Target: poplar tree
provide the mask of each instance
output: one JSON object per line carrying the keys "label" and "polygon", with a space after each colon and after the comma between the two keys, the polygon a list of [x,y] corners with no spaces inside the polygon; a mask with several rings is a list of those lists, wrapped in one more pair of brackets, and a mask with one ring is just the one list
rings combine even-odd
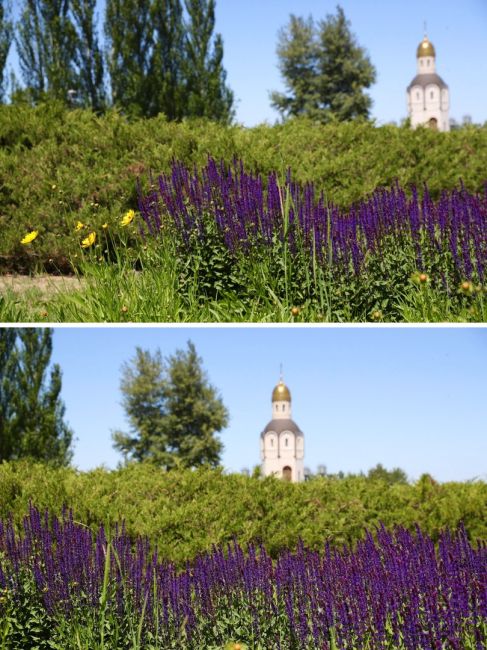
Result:
{"label": "poplar tree", "polygon": [[146,116],[150,113],[151,95],[154,90],[151,86],[151,61],[153,40],[152,9],[152,0],[107,0],[104,26],[107,46],[107,65],[111,88],[112,103],[130,115],[135,116]]}
{"label": "poplar tree", "polygon": [[96,0],[71,0],[71,11],[76,32],[76,62],[78,73],[77,87],[75,88],[79,100],[83,106],[89,106],[95,111],[99,111],[105,106],[104,76],[103,57],[98,42],[95,25],[95,16]]}
{"label": "poplar tree", "polygon": [[12,415],[12,404],[11,399],[13,374],[14,366],[12,353],[15,347],[15,343],[17,338],[17,331],[13,328],[1,328],[0,331],[0,461],[10,458],[12,443],[9,425]]}
{"label": "poplar tree", "polygon": [[154,29],[153,44],[149,73],[150,83],[150,97],[148,111],[148,116],[154,116],[162,112],[170,120],[181,119],[185,113],[185,103],[183,93],[183,85],[182,72],[184,57],[184,28],[182,16],[183,10],[180,0],[154,0],[151,9],[151,21]]}
{"label": "poplar tree", "polygon": [[2,331],[0,350],[0,356],[5,363],[3,374],[1,378],[1,390],[0,401],[2,413],[2,433],[1,459],[15,459],[27,457],[57,465],[68,465],[71,459],[72,431],[64,421],[65,407],[60,397],[62,377],[59,365],[55,364],[49,369],[52,350],[52,331],[47,328],[16,329],[14,333]]}
{"label": "poplar tree", "polygon": [[214,120],[225,122],[230,122],[233,117],[233,93],[226,84],[226,72],[223,67],[223,41],[221,35],[217,33],[213,41],[213,35],[215,24],[215,0],[184,0],[188,16],[186,30],[184,67],[185,87],[186,115],[192,117],[204,117]]}
{"label": "poplar tree", "polygon": [[8,19],[8,14],[4,1],[0,0],[0,103],[3,99],[4,95],[4,73],[7,59],[12,39],[13,32],[12,31],[12,24]]}
{"label": "poplar tree", "polygon": [[76,88],[77,78],[75,67],[76,51],[76,32],[69,14],[69,0],[24,0],[24,4],[17,27],[15,38],[21,72],[33,101],[38,101],[47,96],[67,101],[67,91],[72,88]]}
{"label": "poplar tree", "polygon": [[277,50],[280,68],[288,93],[284,94],[275,92],[271,94],[271,104],[285,117],[303,115],[325,122],[335,119],[340,121],[349,120],[359,117],[368,118],[372,99],[363,91],[375,81],[376,72],[365,50],[357,44],[355,37],[350,30],[350,23],[346,18],[342,8],[338,5],[336,15],[329,15],[315,27],[311,18],[306,21],[291,15],[290,24],[280,32]]}
{"label": "poplar tree", "polygon": [[163,359],[159,349],[154,355],[137,347],[135,357],[122,368],[121,390],[123,395],[122,403],[130,425],[130,433],[113,432],[114,447],[123,453],[124,458],[137,461],[148,460],[167,470],[176,466],[193,467],[205,464],[215,466],[219,465],[222,443],[215,435],[228,424],[228,413],[214,387],[210,384],[194,345],[189,341],[187,350],[177,350],[175,354]]}

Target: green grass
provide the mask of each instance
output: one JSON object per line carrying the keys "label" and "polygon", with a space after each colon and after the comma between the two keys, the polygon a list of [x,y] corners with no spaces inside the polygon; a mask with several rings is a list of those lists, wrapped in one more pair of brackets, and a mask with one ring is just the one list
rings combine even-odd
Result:
{"label": "green grass", "polygon": [[397,273],[388,268],[376,277],[373,272],[356,282],[347,278],[329,277],[322,269],[302,263],[283,252],[277,258],[241,259],[232,274],[243,279],[237,286],[214,274],[214,269],[200,266],[196,257],[193,266],[178,261],[175,251],[163,242],[155,242],[134,257],[132,253],[120,254],[114,263],[99,261],[94,253],[81,263],[79,273],[83,283],[80,289],[47,293],[32,288],[22,293],[9,290],[0,295],[0,322],[241,322],[269,323],[410,322],[485,322],[487,318],[485,289],[476,289],[466,293],[457,290],[449,296],[441,289],[428,283],[419,285],[413,281],[414,261],[408,270]]}

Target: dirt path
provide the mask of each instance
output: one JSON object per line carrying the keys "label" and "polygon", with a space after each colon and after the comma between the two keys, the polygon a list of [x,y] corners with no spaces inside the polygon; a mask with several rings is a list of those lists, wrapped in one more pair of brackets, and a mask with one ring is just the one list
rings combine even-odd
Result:
{"label": "dirt path", "polygon": [[16,293],[21,293],[32,290],[36,290],[44,294],[51,295],[62,292],[76,291],[83,287],[83,281],[81,281],[75,276],[36,275],[37,276],[15,275],[6,274],[8,275],[0,275],[0,293],[4,293],[9,289]]}

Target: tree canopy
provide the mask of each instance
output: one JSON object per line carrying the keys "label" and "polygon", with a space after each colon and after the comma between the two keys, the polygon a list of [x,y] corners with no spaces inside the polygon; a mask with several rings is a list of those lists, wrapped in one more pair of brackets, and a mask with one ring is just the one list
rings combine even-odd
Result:
{"label": "tree canopy", "polygon": [[175,466],[192,467],[203,465],[218,466],[223,445],[215,435],[228,424],[228,413],[216,390],[209,382],[193,343],[188,341],[187,350],[179,350],[164,359],[159,349],[155,353],[137,348],[135,357],[123,366],[121,384],[122,402],[130,427],[130,433],[118,431],[113,432],[114,445],[127,459],[138,461],[147,460],[159,466],[169,469]]}
{"label": "tree canopy", "polygon": [[1,328],[0,333],[0,460],[13,460],[25,457],[48,462],[57,465],[68,465],[72,456],[71,450],[72,432],[64,420],[65,408],[60,396],[62,381],[61,371],[58,364],[50,365],[52,349],[52,331],[47,328]]}
{"label": "tree canopy", "polygon": [[358,45],[342,8],[338,5],[336,15],[329,15],[316,26],[311,16],[307,20],[291,15],[289,24],[280,31],[277,49],[280,70],[285,83],[287,93],[272,92],[271,97],[272,106],[278,110],[283,117],[293,117],[303,115],[324,122],[336,119],[342,121],[360,117],[368,119],[372,99],[363,91],[375,81],[376,72],[365,50]]}

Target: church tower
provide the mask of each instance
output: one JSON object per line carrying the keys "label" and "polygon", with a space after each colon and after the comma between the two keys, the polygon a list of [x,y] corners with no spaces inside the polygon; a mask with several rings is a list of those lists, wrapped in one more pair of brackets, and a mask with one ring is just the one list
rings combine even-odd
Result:
{"label": "church tower", "polygon": [[291,393],[281,378],[272,393],[272,418],[261,434],[261,449],[262,471],[263,477],[273,475],[292,482],[299,482],[304,480],[304,435],[297,425],[291,418]]}
{"label": "church tower", "polygon": [[408,110],[412,128],[422,125],[441,131],[450,131],[449,116],[449,92],[448,87],[442,79],[436,72],[436,55],[434,47],[425,34],[424,38],[417,48],[417,73],[407,89]]}

